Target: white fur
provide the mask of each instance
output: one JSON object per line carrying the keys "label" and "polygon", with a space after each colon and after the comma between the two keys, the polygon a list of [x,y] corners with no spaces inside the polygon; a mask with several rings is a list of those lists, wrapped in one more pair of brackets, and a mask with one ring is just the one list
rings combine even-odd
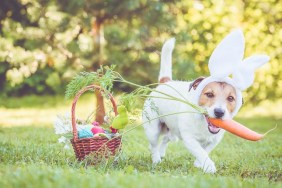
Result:
{"label": "white fur", "polygon": [[[160,72],[159,76],[159,80],[164,77],[168,77],[168,78],[172,79],[172,53],[174,46],[175,42],[175,38],[170,38],[172,39],[167,40],[164,44],[162,48],[161,59]],[[171,63],[168,63],[169,62]]]}
{"label": "white fur", "polygon": [[[164,97],[166,96],[157,92],[152,92],[150,97],[145,101],[143,113],[143,119],[145,132],[150,144],[150,151],[151,149],[153,163],[158,163],[161,161],[161,157],[164,157],[166,148],[169,141],[174,140],[181,139],[186,147],[196,158],[194,165],[197,167],[201,168],[206,172],[215,173],[216,169],[213,161],[209,158],[208,154],[219,142],[222,138],[225,130],[221,130],[218,134],[211,134],[208,130],[206,121],[201,114],[198,114],[197,111],[186,104],[172,100],[163,99],[154,97]],[[194,100],[193,92],[188,92],[190,82],[172,81],[161,85],[156,88],[157,91],[165,93],[183,100],[183,99],[197,103]],[[174,46],[174,39],[172,39],[167,41],[162,49],[161,69],[159,79],[163,77],[167,77],[171,78],[171,56]],[[169,130],[163,130],[161,124],[164,122]],[[159,137],[163,134],[163,139],[159,145]],[[175,115],[170,115],[168,114],[182,113]]]}
{"label": "white fur", "polygon": [[[184,103],[171,100],[162,99],[153,97],[163,97],[165,96],[154,91],[145,103],[143,113],[143,119],[146,136],[149,140],[153,163],[157,163],[161,162],[161,157],[164,157],[167,143],[171,140],[181,139],[184,143],[185,147],[196,157],[195,166],[201,168],[206,172],[215,173],[216,169],[213,161],[209,158],[208,153],[219,143],[223,136],[225,130],[220,130],[219,134],[211,134],[208,130],[206,121],[203,115],[199,114],[192,108]],[[189,82],[171,81],[163,85],[159,85],[156,90],[176,97],[180,99],[186,98],[189,102],[193,97],[188,91],[190,83]],[[161,128],[161,123],[165,123],[169,131],[163,131]],[[159,145],[159,137],[163,134],[163,139]],[[187,112],[182,114],[172,115],[168,114],[180,113],[182,112]],[[160,116],[165,116],[163,117],[157,118]],[[188,113],[193,112],[195,113]]]}

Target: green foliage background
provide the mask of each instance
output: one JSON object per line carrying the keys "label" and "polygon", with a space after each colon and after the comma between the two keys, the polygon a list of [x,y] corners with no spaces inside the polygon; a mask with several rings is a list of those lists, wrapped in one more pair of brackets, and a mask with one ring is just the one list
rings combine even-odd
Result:
{"label": "green foliage background", "polygon": [[[18,96],[30,94],[61,94],[65,89],[66,83],[80,71],[91,71],[97,69],[101,63],[108,65],[115,64],[117,69],[126,79],[141,84],[156,83],[159,69],[159,54],[163,42],[170,37],[176,37],[177,42],[173,57],[173,74],[175,79],[184,80],[191,80],[200,75],[208,75],[207,62],[211,53],[220,40],[234,28],[243,28],[246,40],[246,47],[245,56],[258,53],[265,53],[271,56],[270,63],[259,70],[256,75],[256,80],[253,86],[245,93],[246,99],[256,102],[266,99],[276,99],[282,95],[282,64],[280,63],[282,51],[281,45],[282,41],[282,1],[276,0],[261,1],[257,0],[221,0],[165,1],[133,0],[118,1],[114,0],[97,1],[84,0],[2,0],[0,4],[0,88],[2,95],[13,95]],[[93,23],[100,23],[103,29],[98,43],[93,28]],[[133,88],[121,84],[114,87],[120,91],[128,91]]]}

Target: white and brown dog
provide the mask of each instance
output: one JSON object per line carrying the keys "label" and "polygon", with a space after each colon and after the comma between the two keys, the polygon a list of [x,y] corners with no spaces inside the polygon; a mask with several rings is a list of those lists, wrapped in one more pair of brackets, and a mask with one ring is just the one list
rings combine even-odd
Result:
{"label": "white and brown dog", "polygon": [[[210,173],[216,173],[216,168],[214,162],[210,159],[209,154],[221,140],[225,131],[211,124],[205,116],[190,106],[180,101],[188,101],[205,109],[209,117],[225,119],[231,119],[236,115],[242,104],[242,91],[249,87],[253,82],[255,69],[269,61],[269,57],[264,55],[258,55],[252,56],[243,60],[244,52],[244,38],[241,30],[235,30],[228,35],[216,48],[212,54],[209,61],[209,69],[212,76],[197,79],[191,82],[175,81],[172,80],[172,52],[174,47],[175,39],[171,39],[165,42],[162,49],[161,58],[161,65],[159,79],[160,84],[145,102],[143,112],[143,120],[146,135],[149,141],[153,164],[161,162],[161,158],[164,157],[166,148],[169,141],[174,140],[181,139],[186,147],[196,159],[194,165],[200,168],[205,172]],[[172,96],[181,100],[171,100],[169,96]],[[159,144],[159,136],[163,137]]]}

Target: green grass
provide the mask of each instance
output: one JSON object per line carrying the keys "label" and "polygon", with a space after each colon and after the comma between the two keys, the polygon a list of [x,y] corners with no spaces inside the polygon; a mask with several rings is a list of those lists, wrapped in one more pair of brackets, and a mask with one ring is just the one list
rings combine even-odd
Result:
{"label": "green grass", "polygon": [[[171,143],[168,148],[166,157],[160,165],[152,166],[147,140],[141,127],[129,133],[124,136],[122,152],[117,163],[109,162],[94,166],[87,166],[76,161],[72,150],[64,150],[62,145],[57,142],[58,136],[54,134],[52,123],[56,115],[69,110],[71,102],[59,97],[54,98],[48,97],[28,97],[20,99],[8,99],[0,103],[0,114],[4,115],[0,123],[0,187],[98,187],[194,187],[266,187],[282,187],[282,133],[281,102],[272,105],[266,104],[255,107],[245,107],[236,119],[252,129],[262,133],[277,125],[277,129],[266,136],[262,141],[256,142],[246,141],[227,133],[221,143],[210,155],[217,167],[218,171],[215,175],[205,174],[200,170],[193,167],[194,157],[190,155],[181,142]],[[91,97],[87,96],[80,101],[78,112],[83,117],[86,109],[92,109]],[[274,108],[280,112],[275,114],[270,113],[258,114],[256,110],[264,106],[270,109],[266,112],[272,112]]]}

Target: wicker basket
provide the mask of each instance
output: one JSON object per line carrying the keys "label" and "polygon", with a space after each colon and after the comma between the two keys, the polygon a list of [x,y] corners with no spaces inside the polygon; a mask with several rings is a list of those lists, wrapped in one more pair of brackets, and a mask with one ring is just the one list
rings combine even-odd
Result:
{"label": "wicker basket", "polygon": [[[97,136],[99,137],[83,138],[79,139],[78,136],[75,113],[76,104],[79,98],[85,91],[95,89],[100,91],[103,92],[103,90],[98,86],[93,84],[86,87],[78,92],[73,101],[72,106],[72,118],[73,140],[72,138],[71,141],[76,157],[79,161],[85,159],[87,155],[91,154],[91,156],[99,158],[103,157],[104,158],[108,158],[109,156],[113,156],[120,150],[121,146],[121,136],[113,137],[115,138],[110,139],[103,137]],[[116,102],[111,94],[109,94],[109,97],[112,104],[114,111],[116,117],[117,113],[118,115]],[[111,131],[116,132],[116,129]]]}

